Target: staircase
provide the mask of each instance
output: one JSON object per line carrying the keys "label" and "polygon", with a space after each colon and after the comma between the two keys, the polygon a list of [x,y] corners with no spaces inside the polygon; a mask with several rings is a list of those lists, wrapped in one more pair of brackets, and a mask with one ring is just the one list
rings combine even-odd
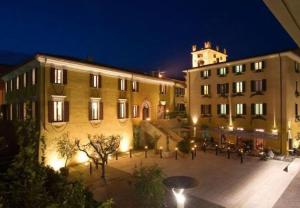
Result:
{"label": "staircase", "polygon": [[161,125],[158,123],[155,124],[148,121],[142,121],[141,123],[141,127],[142,137],[144,136],[145,139],[144,133],[146,133],[154,138],[157,137],[159,137],[156,147],[158,148],[162,147],[164,149],[162,150],[173,151],[177,145],[177,143],[183,139],[183,138],[178,135],[173,131],[169,128],[164,125]]}

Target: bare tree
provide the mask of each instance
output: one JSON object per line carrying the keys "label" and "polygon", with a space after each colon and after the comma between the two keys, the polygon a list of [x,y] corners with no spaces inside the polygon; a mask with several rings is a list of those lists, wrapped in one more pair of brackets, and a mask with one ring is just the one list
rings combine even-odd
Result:
{"label": "bare tree", "polygon": [[58,138],[57,145],[57,152],[59,153],[60,157],[65,158],[65,169],[67,166],[68,161],[73,157],[73,156],[76,152],[77,151],[76,146],[69,138],[69,134],[68,133],[64,133],[61,137]]}
{"label": "bare tree", "polygon": [[108,156],[108,155],[113,153],[119,148],[120,142],[120,136],[116,136],[112,135],[107,137],[103,135],[88,135],[88,140],[90,141],[86,144],[80,145],[80,142],[77,138],[75,142],[79,150],[83,152],[93,161],[96,166],[101,165],[102,174],[101,176],[104,180],[105,178],[105,166],[107,162]]}

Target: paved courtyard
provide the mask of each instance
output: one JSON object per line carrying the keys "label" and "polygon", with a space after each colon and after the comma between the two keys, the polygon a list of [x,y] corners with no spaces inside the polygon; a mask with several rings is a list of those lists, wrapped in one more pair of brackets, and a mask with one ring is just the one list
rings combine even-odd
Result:
{"label": "paved courtyard", "polygon": [[[241,165],[238,157],[234,156],[229,159],[224,155],[214,155],[213,152],[208,153],[198,152],[195,160],[191,160],[191,157],[181,158],[177,160],[173,158],[164,159],[160,159],[158,155],[149,154],[146,160],[143,153],[135,154],[131,159],[127,156],[120,157],[117,161],[113,159],[109,161],[108,174],[108,178],[109,188],[103,189],[103,182],[100,181],[98,173],[90,177],[87,176],[88,172],[88,167],[82,167],[81,171],[73,169],[73,174],[80,174],[84,168],[85,177],[83,177],[88,186],[94,193],[96,199],[100,200],[109,197],[113,197],[120,207],[136,207],[127,200],[133,197],[130,173],[131,174],[135,166],[157,164],[162,167],[167,176],[184,175],[193,177],[197,179],[199,183],[197,187],[186,191],[188,197],[187,202],[188,207],[228,207],[233,208],[237,207],[254,208],[264,208],[273,207],[289,185],[298,172],[300,164],[300,160],[296,159],[292,164],[286,162],[273,160],[265,161],[260,161],[258,158],[250,157],[245,158],[245,162]],[[290,166],[288,173],[283,169],[288,165]],[[282,207],[279,200],[275,207]],[[172,201],[170,196],[168,201]]]}

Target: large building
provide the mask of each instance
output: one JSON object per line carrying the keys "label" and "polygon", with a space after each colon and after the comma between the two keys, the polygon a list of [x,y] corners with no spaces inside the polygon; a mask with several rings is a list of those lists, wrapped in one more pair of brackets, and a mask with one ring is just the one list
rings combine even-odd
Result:
{"label": "large building", "polygon": [[[65,57],[43,54],[37,54],[33,58],[2,77],[5,83],[5,102],[6,109],[5,117],[9,120],[23,120],[27,117],[26,108],[31,109],[32,117],[38,121],[41,135],[45,137],[46,145],[46,163],[57,168],[63,165],[56,151],[56,139],[64,133],[69,133],[70,138],[78,138],[85,142],[88,134],[121,135],[120,151],[127,151],[133,142],[133,126],[138,125],[142,120],[151,121],[165,118],[167,112],[179,110],[184,110],[184,83],[176,80],[155,77],[114,67],[96,64],[91,62]],[[78,153],[77,161],[83,161],[82,155]]]}
{"label": "large building", "polygon": [[[250,145],[253,150],[259,150],[263,148],[271,148],[281,153],[285,153],[293,147],[299,147],[300,131],[300,57],[299,51],[286,51],[220,63],[215,63],[204,65],[194,67],[185,71],[186,75],[187,95],[188,104],[187,109],[189,115],[194,126],[195,134],[199,135],[203,131],[204,126],[208,127],[210,134],[216,142],[223,143],[241,143],[245,142]],[[193,66],[195,61],[193,56]]]}

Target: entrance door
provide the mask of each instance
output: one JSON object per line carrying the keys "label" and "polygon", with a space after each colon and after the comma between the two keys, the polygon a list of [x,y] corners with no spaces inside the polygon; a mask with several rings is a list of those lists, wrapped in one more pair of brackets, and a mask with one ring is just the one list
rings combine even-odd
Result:
{"label": "entrance door", "polygon": [[143,107],[143,120],[147,120],[149,117],[149,112],[150,108],[149,110],[149,105],[147,104],[146,103]]}

